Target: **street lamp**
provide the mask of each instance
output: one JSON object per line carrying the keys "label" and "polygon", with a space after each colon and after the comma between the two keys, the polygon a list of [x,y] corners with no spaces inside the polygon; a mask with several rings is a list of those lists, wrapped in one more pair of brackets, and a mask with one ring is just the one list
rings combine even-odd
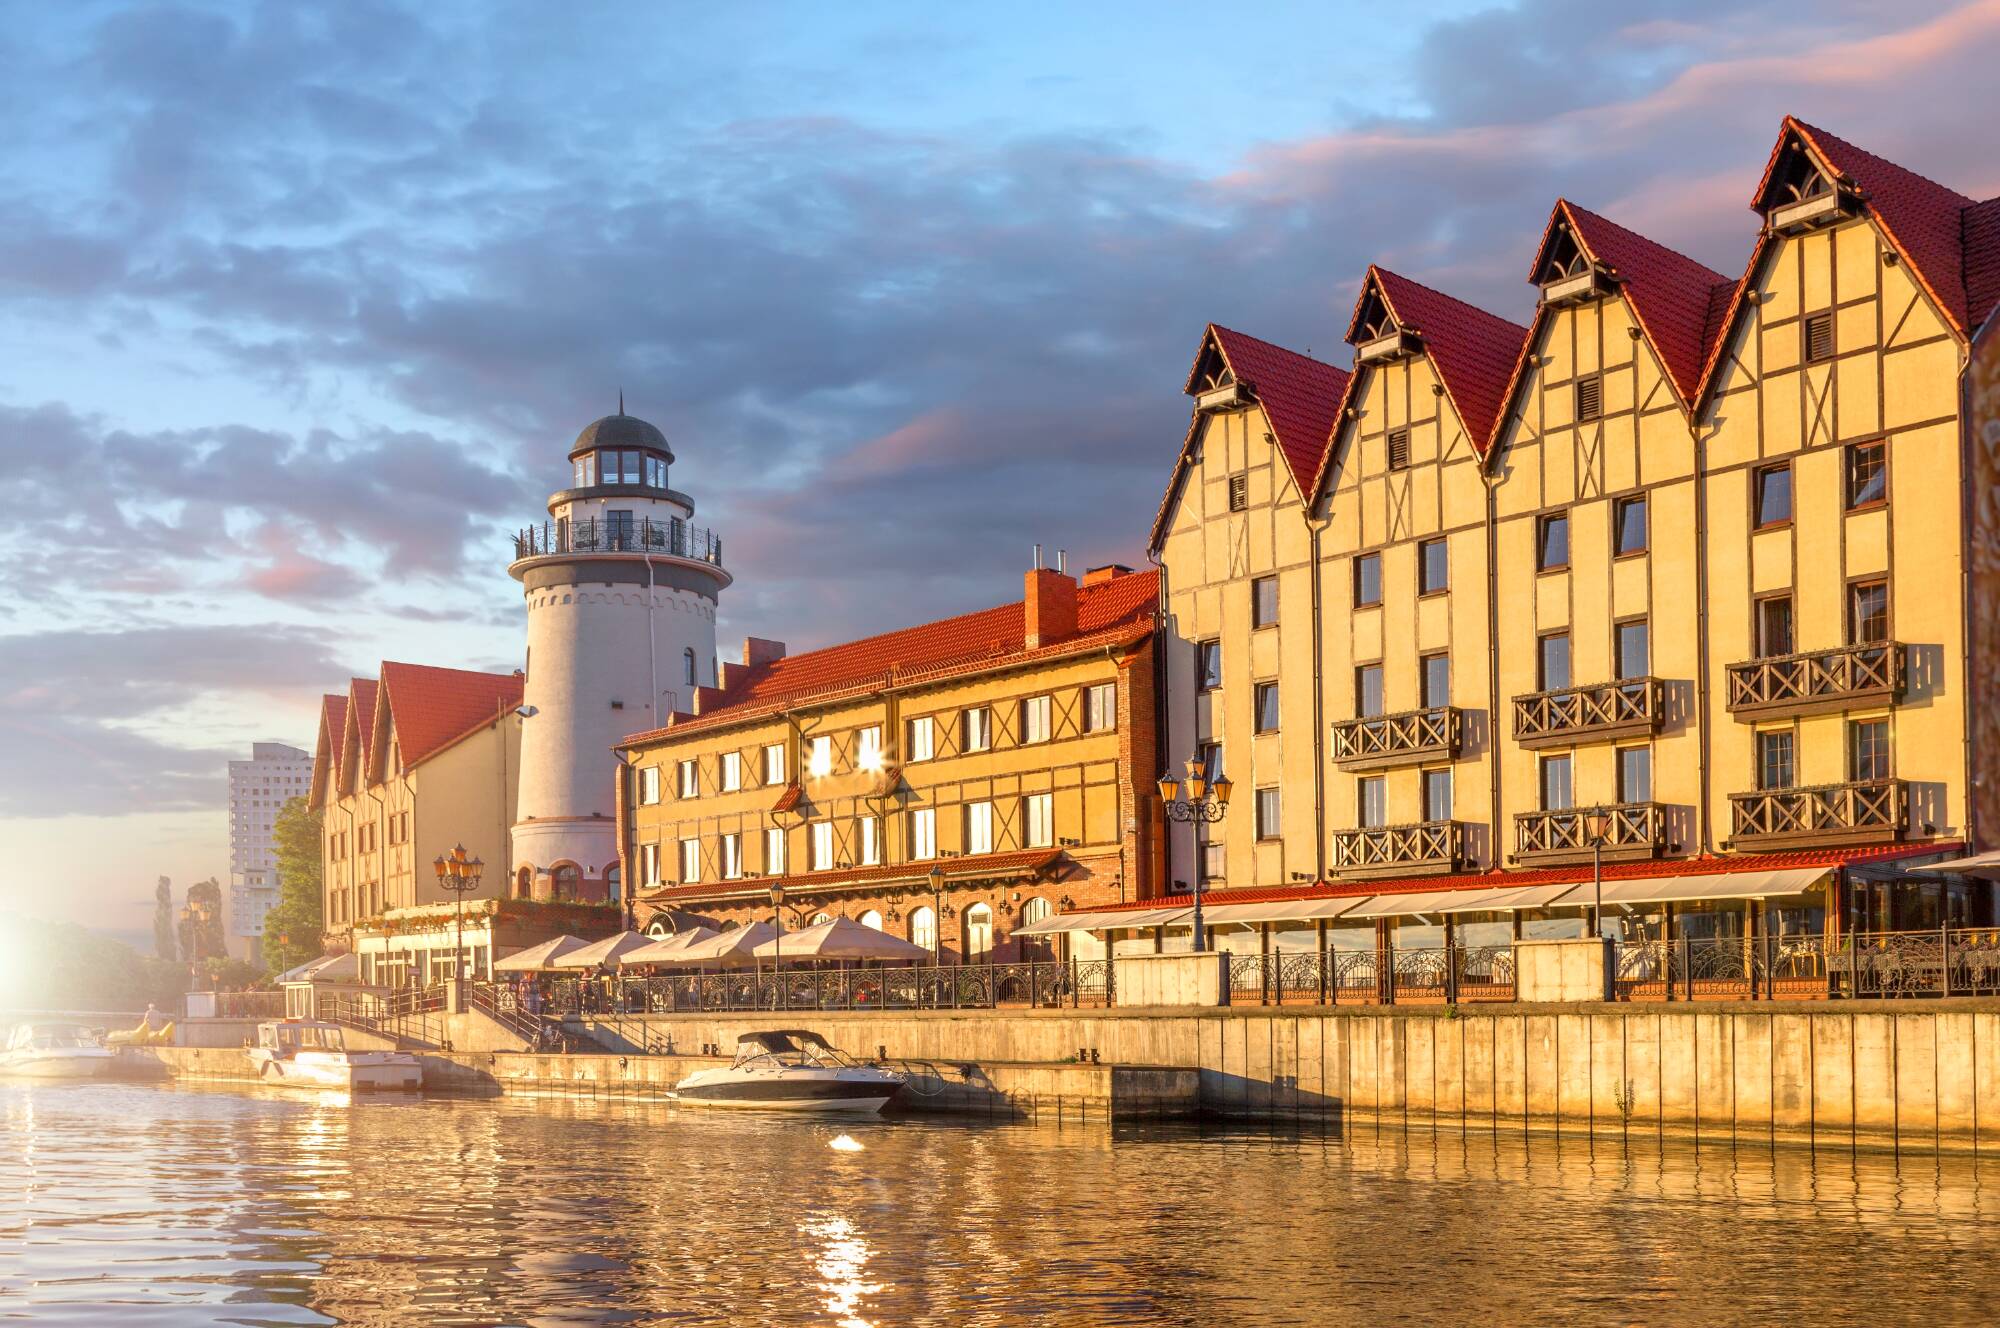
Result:
{"label": "street lamp", "polygon": [[926,875],[932,898],[933,967],[941,967],[941,942],[943,918],[942,892],[946,879],[942,864],[934,864]]}
{"label": "street lamp", "polygon": [[466,965],[462,931],[463,898],[465,894],[478,889],[483,873],[483,861],[476,857],[468,857],[466,848],[460,843],[447,855],[442,855],[435,859],[433,865],[439,887],[455,896],[455,928],[454,981],[463,978]]}
{"label": "street lamp", "polygon": [[1593,851],[1593,885],[1595,928],[1596,939],[1604,939],[1604,924],[1602,910],[1602,848],[1609,836],[1612,820],[1611,813],[1601,805],[1587,810],[1582,815],[1583,832]]}
{"label": "street lamp", "polygon": [[[1171,774],[1163,774],[1157,781],[1166,816],[1172,821],[1186,823],[1205,822],[1214,824],[1223,820],[1233,787],[1226,775],[1219,775],[1211,782],[1206,779],[1200,758],[1190,758],[1185,765],[1186,779],[1178,782]],[[1197,862],[1194,877],[1193,945],[1196,952],[1204,951],[1206,939],[1202,901],[1205,878],[1201,863]]]}
{"label": "street lamp", "polygon": [[191,990],[199,990],[201,983],[201,943],[206,926],[212,915],[212,909],[208,901],[190,898],[183,904],[180,914],[183,927],[188,937]]}
{"label": "street lamp", "polygon": [[769,897],[773,908],[776,931],[774,954],[774,972],[782,965],[782,941],[784,929],[782,910],[785,898],[785,888],[781,880],[774,879],[769,887]]}

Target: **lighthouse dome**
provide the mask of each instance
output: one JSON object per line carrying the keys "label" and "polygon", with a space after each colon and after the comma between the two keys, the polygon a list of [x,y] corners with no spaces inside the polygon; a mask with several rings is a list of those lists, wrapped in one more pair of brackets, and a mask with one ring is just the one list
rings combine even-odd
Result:
{"label": "lighthouse dome", "polygon": [[650,422],[621,413],[600,418],[587,425],[577,436],[568,454],[571,459],[585,453],[606,448],[642,448],[664,454],[670,462],[674,458],[664,434]]}

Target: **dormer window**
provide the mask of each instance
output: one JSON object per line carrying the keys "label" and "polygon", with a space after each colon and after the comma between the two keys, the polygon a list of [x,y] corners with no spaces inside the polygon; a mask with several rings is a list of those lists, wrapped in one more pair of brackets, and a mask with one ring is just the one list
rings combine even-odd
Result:
{"label": "dormer window", "polygon": [[1546,305],[1579,302],[1610,293],[1610,281],[1585,252],[1568,223],[1560,222],[1550,232],[1535,280],[1542,290],[1541,302]]}
{"label": "dormer window", "polygon": [[1772,230],[1787,234],[1831,224],[1854,214],[1856,200],[1851,190],[1828,175],[1799,140],[1791,139],[1785,145],[1760,202]]}
{"label": "dormer window", "polygon": [[1244,403],[1245,394],[1211,335],[1191,378],[1188,390],[1195,398],[1197,411],[1208,412],[1232,409]]}
{"label": "dormer window", "polygon": [[1418,348],[1418,339],[1403,329],[1395,320],[1376,285],[1371,281],[1350,330],[1349,341],[1355,345],[1359,363],[1386,363],[1415,353]]}

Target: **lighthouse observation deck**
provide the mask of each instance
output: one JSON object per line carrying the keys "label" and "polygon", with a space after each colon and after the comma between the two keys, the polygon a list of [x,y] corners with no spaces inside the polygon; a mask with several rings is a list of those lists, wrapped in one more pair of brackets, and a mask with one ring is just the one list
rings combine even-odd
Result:
{"label": "lighthouse observation deck", "polygon": [[518,530],[514,539],[514,564],[541,558],[586,555],[646,554],[705,563],[718,569],[722,567],[722,540],[711,530],[674,517],[664,521],[629,519],[629,514],[614,514],[607,519],[555,520]]}

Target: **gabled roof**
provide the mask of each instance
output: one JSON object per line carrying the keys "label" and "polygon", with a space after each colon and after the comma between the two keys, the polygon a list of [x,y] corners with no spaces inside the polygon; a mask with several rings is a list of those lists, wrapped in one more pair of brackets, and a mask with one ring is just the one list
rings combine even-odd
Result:
{"label": "gabled roof", "polygon": [[321,712],[308,799],[310,806],[321,807],[339,787],[339,765],[342,740],[345,734],[346,694],[323,694]]}
{"label": "gabled roof", "polygon": [[624,746],[752,718],[810,698],[828,699],[848,692],[864,692],[928,677],[1014,666],[1105,647],[1134,643],[1150,635],[1159,591],[1156,571],[1130,572],[1077,590],[1077,634],[1030,649],[1026,644],[1024,607],[1020,601],[750,666],[734,673],[735,682],[723,689],[719,702],[704,704],[698,716],[675,715],[667,727],[629,736]]}
{"label": "gabled roof", "polygon": [[1726,295],[1735,285],[1730,279],[1694,260],[1566,200],[1559,200],[1556,206],[1587,255],[1616,278],[1643,331],[1668,372],[1684,403],[1692,402],[1698,390],[1707,349],[1706,338],[1711,305],[1718,290]]}
{"label": "gabled roof", "polygon": [[[360,787],[367,780],[370,768],[369,756],[373,749],[375,714],[379,683],[374,679],[354,678],[350,684],[350,696],[345,727],[348,737],[342,740],[342,787]],[[348,765],[350,750],[353,754],[354,765]]]}
{"label": "gabled roof", "polygon": [[[395,662],[383,662],[381,686],[387,712],[384,733],[393,733],[402,771],[408,771],[476,729],[481,729],[521,703],[525,679],[520,675],[479,672]],[[386,749],[377,755],[386,762]]]}
{"label": "gabled roof", "polygon": [[[1196,379],[1211,348],[1220,356],[1233,378],[1262,406],[1272,433],[1302,496],[1309,494],[1330,432],[1343,402],[1350,375],[1341,368],[1214,323],[1208,324],[1183,388],[1192,396],[1201,391]],[[1163,536],[1168,513],[1190,466],[1200,418],[1198,413],[1191,422],[1153,527],[1148,548],[1157,549]]]}

